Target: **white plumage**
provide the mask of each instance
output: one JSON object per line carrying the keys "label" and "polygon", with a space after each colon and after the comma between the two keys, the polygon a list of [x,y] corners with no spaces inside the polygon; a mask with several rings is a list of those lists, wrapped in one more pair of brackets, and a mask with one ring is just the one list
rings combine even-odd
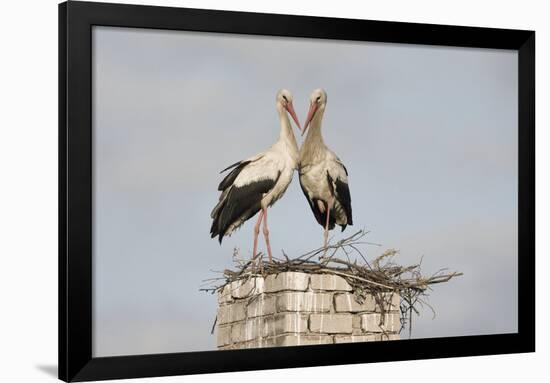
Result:
{"label": "white plumage", "polygon": [[[326,150],[324,158],[319,158],[318,162],[308,163],[304,162],[304,165],[300,169],[300,180],[302,187],[310,200],[315,200],[321,213],[325,214],[326,208],[324,202],[329,201],[335,197],[335,190],[338,188],[337,181],[348,184],[348,178],[343,165],[333,152]],[[345,209],[342,205],[338,198],[334,198],[334,213],[335,223],[344,227],[348,224],[348,220]]]}
{"label": "white plumage", "polygon": [[350,193],[349,191],[347,170],[342,162],[325,144],[321,132],[321,125],[327,101],[326,91],[317,88],[310,96],[310,109],[304,127],[303,134],[309,128],[308,134],[300,152],[300,161],[299,174],[300,184],[316,219],[319,224],[324,227],[324,236],[325,248],[327,244],[328,232],[337,224],[341,226],[343,231],[349,225],[353,224]]}
{"label": "white plumage", "polygon": [[254,236],[253,255],[256,255],[258,237],[260,225],[264,221],[264,228],[263,232],[270,261],[272,257],[269,239],[269,233],[267,225],[267,209],[283,196],[291,181],[294,171],[298,168],[299,153],[296,141],[288,115],[289,113],[299,127],[299,123],[292,104],[292,96],[288,90],[282,90],[277,93],[277,109],[281,124],[280,136],[277,142],[264,152],[245,160],[235,163],[223,171],[233,169],[221,182],[218,189],[222,192],[218,203],[210,214],[213,220],[210,233],[213,238],[218,236],[220,244],[224,236],[229,236],[246,221],[259,212],[258,220],[255,227]]}

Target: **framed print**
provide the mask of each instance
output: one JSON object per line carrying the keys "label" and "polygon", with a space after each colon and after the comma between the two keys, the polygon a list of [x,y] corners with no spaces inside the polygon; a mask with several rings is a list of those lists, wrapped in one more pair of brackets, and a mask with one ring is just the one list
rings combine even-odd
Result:
{"label": "framed print", "polygon": [[79,381],[527,352],[535,351],[534,157],[535,32],[513,30],[68,1],[59,5],[59,379]]}

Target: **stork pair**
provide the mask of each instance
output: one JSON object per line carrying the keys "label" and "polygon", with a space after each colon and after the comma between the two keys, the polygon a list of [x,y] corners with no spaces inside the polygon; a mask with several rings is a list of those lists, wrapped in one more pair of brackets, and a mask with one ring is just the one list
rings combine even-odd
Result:
{"label": "stork pair", "polygon": [[[302,130],[293,106],[293,98],[288,90],[283,89],[277,93],[276,106],[280,121],[280,135],[278,141],[267,150],[252,157],[229,166],[223,172],[231,170],[220,183],[218,189],[221,193],[219,201],[210,215],[213,220],[210,232],[212,238],[217,236],[221,244],[223,236],[229,236],[246,221],[259,212],[254,229],[253,256],[257,255],[258,238],[262,227],[270,263],[273,259],[269,236],[268,221],[268,208],[282,197],[292,180],[294,171],[298,169],[301,188],[317,221],[324,229],[324,248],[328,243],[328,232],[338,224],[344,230],[347,225],[352,225],[352,209],[346,168],[337,156],[325,145],[321,131],[321,125],[327,102],[326,92],[321,89],[314,90],[310,96],[310,108]],[[303,144],[299,150],[293,131],[289,116],[293,119],[302,135],[308,132]]]}

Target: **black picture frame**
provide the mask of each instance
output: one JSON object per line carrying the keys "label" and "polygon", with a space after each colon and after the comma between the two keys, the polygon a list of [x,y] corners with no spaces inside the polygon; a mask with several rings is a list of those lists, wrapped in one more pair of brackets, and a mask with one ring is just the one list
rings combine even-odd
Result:
{"label": "black picture frame", "polygon": [[[535,343],[535,32],[531,31],[311,17],[207,10],[70,1],[59,4],[59,378],[66,381],[80,381],[283,368],[482,355],[534,352]],[[518,140],[519,144],[518,217],[518,334],[470,336],[378,342],[221,351],[193,352],[92,358],[92,73],[92,29],[93,25],[295,37],[508,49],[518,51]]]}

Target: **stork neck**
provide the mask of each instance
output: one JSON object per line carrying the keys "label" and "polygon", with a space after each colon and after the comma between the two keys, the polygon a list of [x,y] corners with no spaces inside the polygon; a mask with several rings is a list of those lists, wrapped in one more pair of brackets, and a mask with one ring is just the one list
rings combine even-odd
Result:
{"label": "stork neck", "polygon": [[322,121],[324,112],[324,110],[319,110],[315,115],[311,121],[304,144],[304,145],[311,146],[322,147],[324,146],[324,142],[321,130]]}
{"label": "stork neck", "polygon": [[287,113],[285,109],[279,106],[278,110],[280,119],[280,132],[279,141],[284,143],[292,149],[297,152],[298,148],[296,139],[292,129],[292,124]]}

